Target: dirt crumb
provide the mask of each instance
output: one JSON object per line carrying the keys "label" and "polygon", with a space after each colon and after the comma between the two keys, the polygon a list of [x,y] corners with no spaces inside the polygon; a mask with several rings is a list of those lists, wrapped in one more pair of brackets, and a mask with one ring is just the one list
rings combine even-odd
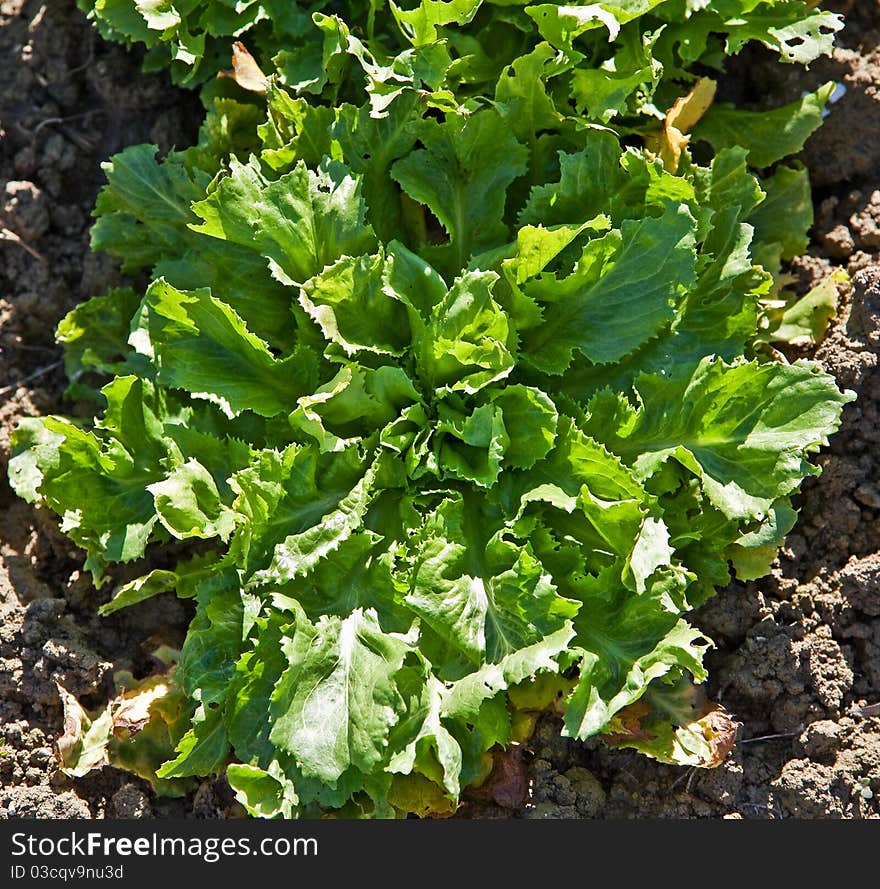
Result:
{"label": "dirt crumb", "polygon": [[142,819],[154,817],[148,795],[139,787],[130,783],[125,783],[112,795],[109,816],[120,819]]}

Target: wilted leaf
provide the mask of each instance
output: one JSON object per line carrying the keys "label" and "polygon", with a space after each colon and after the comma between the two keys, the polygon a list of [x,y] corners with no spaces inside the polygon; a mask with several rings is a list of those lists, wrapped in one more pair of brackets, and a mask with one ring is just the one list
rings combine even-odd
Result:
{"label": "wilted leaf", "polygon": [[56,741],[56,754],[61,771],[72,777],[81,777],[93,769],[101,767],[109,762],[107,747],[112,731],[112,716],[108,707],[93,720],[81,706],[76,698],[56,682],[56,687],[63,706],[64,720],[64,732]]}
{"label": "wilted leaf", "polygon": [[685,766],[712,768],[719,766],[731,751],[736,740],[739,725],[721,705],[708,702],[696,709],[690,721],[682,724],[669,723],[668,718],[657,713],[646,699],[641,699],[618,713],[610,725],[610,732],[603,735],[603,740],[612,747],[633,748],[662,762]]}
{"label": "wilted leaf", "polygon": [[125,692],[111,703],[113,733],[118,737],[134,736],[145,727],[152,717],[151,709],[156,702],[160,701],[170,693],[169,680],[164,677],[153,677],[141,683],[136,689]]}
{"label": "wilted leaf", "polygon": [[690,132],[708,110],[714,99],[718,83],[704,76],[698,80],[692,89],[686,96],[680,97],[666,113],[663,125],[658,131],[650,132],[645,136],[645,146],[661,157],[665,169],[673,173],[678,170],[682,151],[691,140]]}
{"label": "wilted leaf", "polygon": [[221,72],[226,76],[231,77],[242,89],[261,94],[265,94],[267,89],[267,79],[254,58],[241,41],[235,41],[232,45],[232,72]]}
{"label": "wilted leaf", "polygon": [[512,744],[507,750],[497,749],[492,750],[492,764],[491,773],[477,787],[473,787],[466,792],[465,797],[469,802],[486,805],[492,804],[511,811],[521,810],[527,802],[529,789],[529,771],[526,748],[519,744]]}

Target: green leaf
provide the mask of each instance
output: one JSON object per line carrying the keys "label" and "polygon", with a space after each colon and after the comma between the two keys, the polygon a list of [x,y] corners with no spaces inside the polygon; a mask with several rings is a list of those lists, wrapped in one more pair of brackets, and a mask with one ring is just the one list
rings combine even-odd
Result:
{"label": "green leaf", "polygon": [[296,812],[299,801],[292,783],[284,778],[283,773],[278,777],[256,766],[239,763],[231,763],[226,770],[226,778],[236,794],[236,799],[243,805],[251,815],[267,818],[277,817],[292,818]]}
{"label": "green leaf", "polygon": [[589,242],[572,274],[560,280],[557,274],[544,275],[524,286],[524,292],[543,306],[544,322],[524,336],[525,361],[538,369],[553,374],[563,373],[571,363],[575,350],[597,365],[616,361],[657,335],[665,323],[674,317],[676,303],[695,279],[694,222],[686,206],[668,206],[663,216],[624,223],[622,229]]}
{"label": "green leaf", "polygon": [[844,270],[838,270],[827,277],[802,297],[788,300],[780,300],[781,305],[771,304],[767,312],[767,328],[761,331],[758,338],[762,341],[771,342],[785,342],[795,345],[816,344],[822,340],[832,319],[838,314],[838,286],[849,281],[849,276]]}
{"label": "green leaf", "polygon": [[544,78],[550,74],[560,73],[564,66],[557,61],[557,54],[549,44],[542,43],[527,55],[519,57],[504,71],[496,86],[495,97],[496,107],[504,119],[508,121],[519,141],[529,145],[534,153],[538,134],[543,130],[555,129],[562,119],[546,89]]}
{"label": "green leaf", "polygon": [[289,663],[282,650],[282,640],[291,634],[296,614],[289,609],[290,601],[277,594],[269,599],[254,620],[253,640],[242,653],[229,680],[223,713],[228,737],[236,757],[244,761],[259,763],[269,769],[278,752],[269,739],[271,725],[268,719],[270,698],[274,688]]}
{"label": "green leaf", "polygon": [[529,6],[525,10],[528,15],[534,19],[542,36],[556,46],[563,49],[571,50],[575,39],[588,31],[604,27],[608,32],[608,40],[612,41],[618,36],[620,26],[636,17],[662,0],[646,0],[636,5],[638,9],[629,11],[626,7],[634,4],[609,2],[577,6],[570,6],[555,4],[545,4]]}
{"label": "green leaf", "polygon": [[403,355],[410,339],[409,326],[405,307],[382,291],[385,268],[384,257],[380,256],[345,257],[319,275],[306,282],[300,294],[300,302],[304,309],[319,326],[326,339],[339,345],[349,357],[363,351],[395,356]]}
{"label": "green leaf", "polygon": [[537,389],[513,384],[493,396],[493,403],[500,408],[505,430],[509,441],[504,451],[504,464],[519,469],[528,469],[547,455],[555,443],[558,414],[555,406],[548,396]]}
{"label": "green leaf", "polygon": [[613,56],[606,60],[597,68],[588,67],[578,68],[572,74],[571,94],[579,110],[587,112],[592,119],[606,123],[615,117],[627,112],[634,96],[643,93],[652,93],[663,73],[663,65],[651,55],[658,34],[643,34],[639,30],[627,28],[620,33],[619,41],[622,45]]}
{"label": "green leaf", "polygon": [[434,42],[438,37],[438,26],[452,24],[465,25],[471,21],[482,4],[482,0],[422,0],[414,9],[404,10],[392,1],[390,6],[395,18],[408,38],[417,46]]}
{"label": "green leaf", "polygon": [[730,518],[761,518],[775,500],[793,491],[805,476],[818,474],[806,457],[827,442],[828,430],[836,430],[843,406],[855,396],[838,392],[832,378],[820,371],[816,365],[801,360],[790,366],[747,362],[729,365],[720,360],[708,358],[701,361],[689,376],[673,379],[645,375],[635,382],[641,403],[638,409],[608,391],[597,394],[590,403],[586,431],[600,431],[611,450],[633,467],[640,478],[649,478],[669,458],[675,459],[699,478],[711,502]]}
{"label": "green leaf", "polygon": [[54,470],[60,462],[59,447],[66,441],[63,432],[52,432],[47,423],[36,418],[26,418],[21,421],[12,434],[12,450],[8,473],[10,485],[17,495],[29,503],[37,503],[41,497],[40,488],[46,476],[46,472]]}
{"label": "green leaf", "polygon": [[738,145],[749,149],[749,165],[760,168],[770,166],[780,160],[801,150],[807,139],[822,124],[822,112],[835,87],[834,82],[829,82],[816,91],[786,106],[770,111],[747,111],[715,104],[694,128],[694,139],[708,141],[716,151]]}
{"label": "green leaf", "polygon": [[774,275],[779,272],[782,260],[789,260],[805,252],[809,242],[808,234],[814,219],[812,199],[808,172],[802,164],[791,166],[779,166],[770,177],[763,179],[761,184],[767,196],[748,217],[748,221],[755,229],[753,252],[756,260]]}
{"label": "green leaf", "polygon": [[226,542],[234,529],[235,521],[233,511],[222,502],[214,480],[209,472],[197,460],[191,460],[172,471],[164,480],[151,484],[147,488],[153,495],[157,514],[161,523],[177,539],[199,538],[206,539],[218,536]]}
{"label": "green leaf", "polygon": [[226,696],[243,643],[243,627],[244,611],[237,571],[224,567],[200,583],[197,588],[197,613],[190,626],[175,673],[175,680],[189,696],[207,706],[221,703]]}
{"label": "green leaf", "polygon": [[194,231],[251,248],[272,261],[274,271],[283,283],[302,283],[344,254],[358,255],[374,245],[374,235],[364,221],[365,207],[358,182],[341,163],[328,161],[316,172],[310,170],[301,162],[291,171],[272,181],[266,178],[255,158],[243,165],[233,158],[230,162],[229,174],[219,180],[207,198],[193,205],[194,211],[204,222],[190,226]]}
{"label": "green leaf", "polygon": [[135,6],[151,30],[164,31],[181,23],[181,17],[168,0],[135,0]]}
{"label": "green leaf", "polygon": [[[401,302],[409,309],[408,316],[412,332],[424,335],[425,325],[432,313],[436,313],[436,306],[447,297],[447,286],[438,272],[429,263],[397,241],[392,241],[388,246],[385,270],[382,281],[384,294]],[[475,281],[479,282],[481,278],[476,276]]]}
{"label": "green leaf", "polygon": [[206,711],[203,707],[196,711],[192,727],[180,741],[176,749],[178,756],[157,770],[157,777],[164,779],[208,775],[221,770],[225,764],[228,756],[229,746],[220,709]]}
{"label": "green leaf", "polygon": [[266,343],[250,332],[235,311],[212,296],[209,290],[179,291],[163,279],[158,279],[147,289],[146,304],[148,310],[150,339],[153,344],[159,382],[215,402],[230,416],[248,410],[269,417],[289,410],[308,385],[311,369],[307,361],[297,353],[279,361],[272,355]]}
{"label": "green leaf", "polygon": [[628,204],[629,199],[624,193],[629,180],[621,165],[621,149],[617,139],[611,132],[595,129],[584,133],[585,148],[575,153],[561,152],[559,156],[560,169],[558,182],[538,185],[533,188],[518,220],[520,226],[533,225],[580,224],[606,214],[615,218],[622,201]]}
{"label": "green leaf", "polygon": [[338,81],[341,75],[328,62],[344,64],[338,57],[344,51],[356,59],[364,73],[366,91],[369,98],[371,117],[381,119],[388,115],[390,106],[411,91],[418,91],[429,106],[447,111],[457,110],[456,99],[449,89],[437,90],[443,84],[452,60],[444,44],[440,42],[405,50],[390,60],[375,44],[369,46],[354,36],[338,17],[328,17],[318,14],[314,16],[315,23],[325,32],[323,68],[330,69],[330,80]]}
{"label": "green leaf", "polygon": [[571,737],[587,738],[605,729],[613,715],[640,698],[649,683],[674,671],[688,670],[699,682],[707,676],[701,661],[707,645],[700,632],[662,607],[660,589],[650,588],[638,596],[620,589],[609,570],[582,582],[572,591],[582,603],[575,622],[576,635],[574,644],[583,650],[578,683],[567,704],[564,717],[564,734]]}
{"label": "green leaf", "polygon": [[405,748],[393,756],[388,766],[388,771],[400,774],[420,774],[432,780],[446,791],[447,795],[456,802],[461,791],[460,778],[462,767],[462,750],[454,737],[443,724],[441,713],[445,686],[433,677],[427,681],[425,709],[417,714],[422,725],[417,735]]}
{"label": "green leaf", "polygon": [[132,288],[114,288],[105,295],[93,298],[79,305],[65,316],[58,325],[56,332],[57,341],[64,346],[65,372],[71,383],[70,394],[82,396],[94,391],[78,382],[91,373],[109,374],[126,372],[130,349],[128,339],[131,322],[141,302],[141,298]]}
{"label": "green leaf", "polygon": [[298,618],[294,637],[283,644],[289,663],[272,696],[272,741],[295,757],[304,774],[335,783],[351,765],[367,774],[386,757],[386,738],[399,717],[403,704],[396,677],[412,644],[402,637],[382,632],[374,612],[357,609],[346,618],[322,617],[314,625],[303,617]]}
{"label": "green leaf", "polygon": [[465,272],[454,283],[443,299],[432,308],[426,332],[416,338],[417,356],[419,375],[428,386],[472,394],[492,383],[507,377],[513,369],[514,360],[507,346],[511,330],[506,315],[492,297],[492,288],[499,276],[493,272]]}
{"label": "green leaf", "polygon": [[341,542],[331,558],[320,561],[308,575],[296,584],[296,597],[311,619],[316,620],[321,614],[334,615],[345,618],[357,609],[375,611],[383,628],[393,632],[406,632],[412,620],[412,614],[400,606],[395,597],[389,595],[399,582],[393,550],[388,548],[382,535],[370,530],[361,530]]}
{"label": "green leaf", "polygon": [[148,485],[164,477],[165,471],[160,462],[168,454],[156,418],[143,399],[144,383],[133,377],[121,377],[103,389],[108,401],[107,418],[109,428],[87,433],[63,417],[24,420],[13,435],[13,452],[9,472],[13,488],[27,499],[45,504],[62,516],[62,531],[87,552],[86,568],[93,573],[96,583],[100,584],[107,564],[114,561],[127,562],[142,557],[157,519]]}
{"label": "green leaf", "polygon": [[[503,259],[500,265],[510,286],[516,288],[543,272],[571,244],[583,233],[602,232],[610,228],[610,220],[605,216],[600,215],[594,219],[579,225],[560,225],[549,227],[524,225],[518,230],[514,255]],[[540,309],[532,303],[534,316],[530,311],[519,326],[524,327],[535,326],[540,320]],[[520,305],[515,305],[514,310],[519,309]]]}
{"label": "green leaf", "polygon": [[336,118],[330,129],[333,139],[337,141],[353,172],[361,177],[363,193],[368,208],[367,219],[381,242],[386,244],[394,238],[402,236],[400,194],[395,182],[390,178],[389,171],[394,162],[408,154],[415,145],[420,133],[422,105],[416,91],[410,91],[396,98],[382,118],[371,117],[370,109],[344,105],[336,110]]}
{"label": "green leaf", "polygon": [[[645,519],[646,493],[633,474],[599,443],[583,434],[568,417],[561,417],[555,445],[549,455],[525,472],[507,477],[502,496],[512,504],[518,517],[538,510],[549,528],[559,527],[559,533],[579,542],[581,548],[603,563],[610,553],[629,559]],[[571,514],[578,516],[573,520],[566,519]]]}
{"label": "green leaf", "polygon": [[758,579],[768,574],[787,533],[793,529],[797,519],[797,513],[785,499],[775,504],[765,519],[755,529],[742,534],[731,544],[726,553],[729,557],[739,580],[745,581]]}
{"label": "green leaf", "polygon": [[748,169],[748,149],[738,146],[730,148],[723,149],[714,157],[708,170],[695,167],[692,171],[696,178],[698,196],[717,213],[722,214],[735,206],[739,211],[736,221],[747,220],[754,223],[755,209],[759,204],[766,203],[767,196],[762,185],[772,182],[775,176],[760,182]]}
{"label": "green leaf", "polygon": [[329,556],[362,525],[364,515],[375,493],[372,488],[375,475],[375,467],[370,467],[349,494],[339,500],[334,510],[325,514],[320,522],[298,533],[289,535],[280,543],[275,545],[271,563],[267,569],[254,573],[249,586],[274,583],[283,583],[309,573],[319,561]]}
{"label": "green leaf", "polygon": [[353,447],[339,453],[319,454],[316,447],[299,447],[292,445],[283,452],[266,451],[258,455],[253,466],[234,475],[230,482],[237,495],[232,507],[241,518],[230,545],[230,553],[245,575],[268,567],[280,546],[283,554],[285,541],[292,536],[291,546],[314,547],[317,555],[323,545],[337,540],[333,534],[321,540],[321,525],[332,514],[342,540],[369,491],[368,482],[364,482],[365,466]]}
{"label": "green leaf", "polygon": [[680,303],[674,319],[657,336],[615,364],[596,366],[584,362],[574,363],[565,374],[560,386],[564,392],[583,404],[603,386],[627,392],[641,373],[676,375],[685,372],[702,358],[713,355],[732,360],[741,355],[755,336],[759,298],[770,290],[769,276],[755,269],[749,252],[752,241],[752,228],[741,221],[762,200],[764,193],[746,167],[744,150],[724,150],[714,159],[711,169],[698,172],[697,191],[706,209],[697,262],[698,281]]}
{"label": "green leaf", "polygon": [[161,164],[154,159],[158,149],[156,145],[138,145],[127,148],[103,164],[108,183],[99,195],[94,212],[98,219],[91,231],[92,250],[105,250],[122,259],[122,271],[131,272],[153,265],[165,253],[173,253],[189,241],[187,226],[197,220],[190,209],[191,202],[201,199],[208,177],[196,175],[194,179],[185,166],[182,155],[173,153]]}
{"label": "green leaf", "polygon": [[101,616],[106,616],[122,608],[139,603],[155,596],[175,589],[178,578],[177,574],[173,571],[154,569],[144,576],[124,584],[114,591],[113,598],[98,609]]}
{"label": "green leaf", "polygon": [[165,279],[178,290],[196,290],[202,287],[208,288],[214,297],[226,304],[240,316],[248,328],[272,347],[287,350],[295,346],[297,334],[291,313],[292,294],[289,289],[272,277],[265,258],[247,247],[202,236],[196,236],[199,245],[179,256],[162,258],[154,267],[154,277]]}
{"label": "green leaf", "polygon": [[504,453],[509,443],[501,409],[490,405],[484,405],[467,414],[441,402],[438,409],[439,417],[433,436],[433,460],[427,467],[446,478],[457,478],[471,481],[482,487],[489,487],[495,483],[499,474]]}
{"label": "green leaf", "polygon": [[[419,401],[420,397],[412,382],[401,368],[384,365],[374,370],[349,365],[341,368],[335,377],[323,386],[318,387],[313,395],[298,398],[298,407],[288,417],[292,427],[305,433],[316,441],[321,452],[338,452],[369,436],[398,416],[403,408]],[[361,433],[347,438],[342,436],[349,430]]]}
{"label": "green leaf", "polygon": [[519,650],[536,643],[560,629],[574,612],[570,603],[558,596],[551,579],[528,549],[522,550],[485,531],[477,506],[459,498],[445,500],[428,525],[419,552],[406,602],[439,636],[476,666],[485,662],[500,663]]}
{"label": "green leaf", "polygon": [[486,110],[466,118],[456,117],[423,130],[420,137],[426,147],[415,150],[394,164],[391,170],[392,177],[414,201],[428,207],[444,228],[449,240],[448,244],[424,250],[429,259],[447,278],[453,278],[473,254],[506,243],[508,231],[503,221],[507,188],[526,168],[527,151],[504,124],[497,112]]}
{"label": "green leaf", "polygon": [[563,627],[534,644],[525,647],[510,655],[498,664],[486,664],[476,671],[452,683],[444,696],[442,715],[450,719],[470,720],[478,715],[484,702],[493,698],[500,692],[540,672],[559,672],[559,665],[555,659],[566,651],[575,633],[569,621]]}
{"label": "green leaf", "polygon": [[835,35],[843,26],[843,18],[838,14],[817,11],[800,18],[801,4],[768,3],[758,5],[756,9],[750,11],[749,19],[731,22],[727,44],[728,53],[736,54],[749,40],[758,40],[779,52],[785,62],[808,64],[822,55],[830,55],[833,50]]}

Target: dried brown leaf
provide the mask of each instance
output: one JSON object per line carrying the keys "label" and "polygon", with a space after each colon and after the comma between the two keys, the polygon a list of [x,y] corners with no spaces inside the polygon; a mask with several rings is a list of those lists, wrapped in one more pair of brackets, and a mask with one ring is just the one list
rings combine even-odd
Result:
{"label": "dried brown leaf", "polygon": [[113,710],[113,734],[118,737],[128,736],[136,734],[147,725],[151,717],[150,708],[156,701],[165,697],[171,691],[166,677],[156,676],[146,681],[137,688],[127,692],[115,699],[111,706]]}
{"label": "dried brown leaf", "polygon": [[242,88],[248,91],[265,95],[267,88],[267,77],[262,71],[254,58],[241,41],[235,41],[232,47],[232,71],[221,71],[217,76],[230,77]]}

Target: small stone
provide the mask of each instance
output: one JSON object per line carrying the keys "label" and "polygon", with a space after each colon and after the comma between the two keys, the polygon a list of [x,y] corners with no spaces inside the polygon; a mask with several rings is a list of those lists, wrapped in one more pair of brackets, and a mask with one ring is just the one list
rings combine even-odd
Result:
{"label": "small stone", "polygon": [[875,485],[866,482],[860,485],[855,491],[854,496],[857,501],[868,508],[875,510],[880,510],[880,491]]}
{"label": "small stone", "polygon": [[855,249],[855,243],[849,229],[843,225],[837,225],[822,237],[822,243],[829,255],[838,258],[847,258],[852,255]]}
{"label": "small stone", "polygon": [[581,817],[590,818],[597,817],[605,807],[607,798],[605,791],[598,779],[587,769],[580,767],[574,767],[568,770],[565,774],[575,795],[575,805]]}
{"label": "small stone", "polygon": [[54,761],[54,755],[51,749],[47,747],[41,747],[32,751],[29,758],[29,764],[32,766],[45,769]]}
{"label": "small stone", "polygon": [[558,804],[565,806],[575,805],[576,795],[568,779],[565,775],[556,775],[553,781],[553,796]]}
{"label": "small stone", "polygon": [[48,230],[50,223],[50,216],[41,190],[31,182],[14,180],[6,183],[3,207],[3,215],[14,232],[26,242],[36,241]]}
{"label": "small stone", "polygon": [[820,720],[810,724],[799,737],[799,742],[807,756],[814,761],[821,761],[833,756],[837,749],[839,738],[842,732],[841,725],[831,720]]}

